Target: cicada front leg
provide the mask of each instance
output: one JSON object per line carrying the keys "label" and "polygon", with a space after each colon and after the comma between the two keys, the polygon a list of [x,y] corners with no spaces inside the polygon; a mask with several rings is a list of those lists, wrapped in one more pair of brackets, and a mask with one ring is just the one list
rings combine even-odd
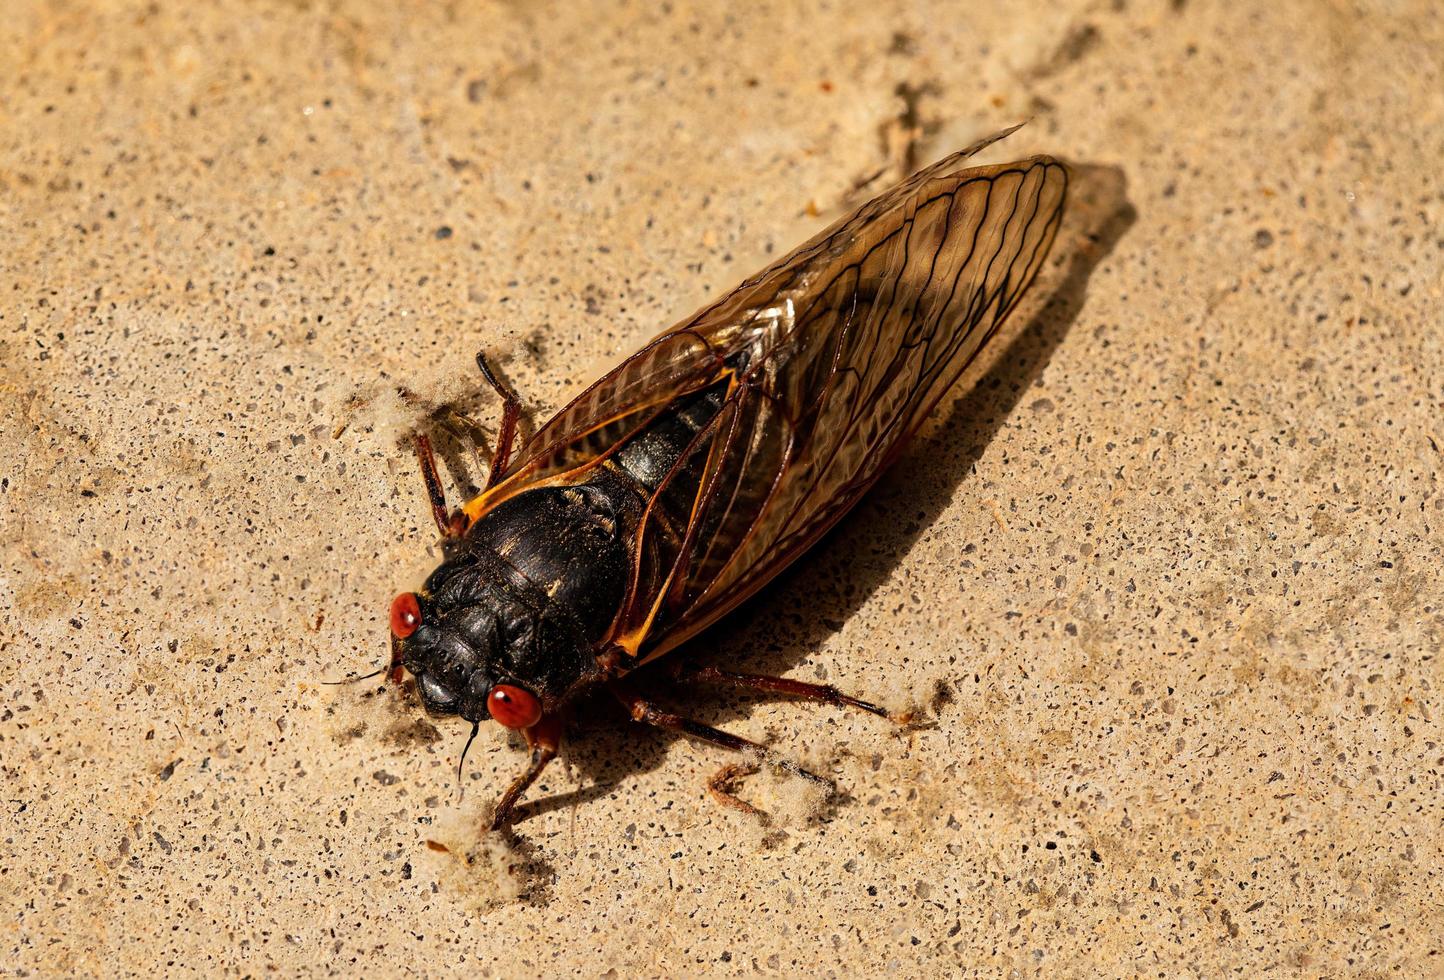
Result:
{"label": "cicada front leg", "polygon": [[515,391],[492,370],[483,350],[476,354],[477,365],[484,378],[494,391],[503,401],[502,419],[488,468],[487,482],[483,489],[489,489],[497,483],[507,467],[517,432],[521,411],[521,402]]}
{"label": "cicada front leg", "polygon": [[[502,416],[497,437],[488,464],[487,478],[483,490],[490,489],[499,481],[509,462],[517,433],[521,410],[521,402],[516,392],[493,371],[484,352],[478,352],[475,359],[486,382],[503,401]],[[416,452],[428,495],[434,519],[443,538],[456,538],[464,534],[468,523],[465,514],[459,509],[452,509],[447,504],[430,442],[424,434],[416,436]],[[471,419],[452,410],[446,417],[450,424],[465,428],[474,443],[480,443],[476,435],[479,428]]]}
{"label": "cicada front leg", "polygon": [[527,769],[512,782],[495,807],[490,825],[492,831],[500,830],[511,824],[515,808],[524,793],[536,780],[544,769],[556,756],[559,750],[564,726],[559,716],[545,717],[536,725],[524,730],[524,735],[531,749],[531,756]]}
{"label": "cicada front leg", "polygon": [[421,433],[415,436],[415,449],[435,522],[442,537],[448,539],[460,537],[466,529],[466,517],[460,509],[453,510],[448,507],[438,472],[434,455],[429,438]]}

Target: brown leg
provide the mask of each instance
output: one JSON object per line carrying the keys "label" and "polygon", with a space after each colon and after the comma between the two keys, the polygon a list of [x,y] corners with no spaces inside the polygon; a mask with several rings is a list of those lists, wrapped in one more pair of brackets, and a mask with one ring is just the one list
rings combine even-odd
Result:
{"label": "brown leg", "polygon": [[528,768],[510,785],[496,805],[490,827],[494,832],[510,824],[515,807],[523,794],[536,780],[546,766],[557,755],[564,726],[558,717],[544,717],[537,725],[523,731],[532,749],[531,759]]}
{"label": "brown leg", "polygon": [[721,768],[708,780],[707,787],[709,794],[721,804],[749,815],[761,817],[765,815],[763,811],[734,795],[733,788],[737,781],[746,776],[755,774],[758,770],[757,765],[743,764],[730,764]]}
{"label": "brown leg", "polygon": [[708,666],[696,668],[681,668],[674,672],[674,678],[680,682],[698,681],[754,690],[785,694],[807,700],[818,701],[837,706],[851,706],[885,718],[891,718],[890,714],[883,708],[842,693],[830,685],[821,685],[766,675],[729,672]]}
{"label": "brown leg", "polygon": [[460,511],[450,511],[447,506],[429,439],[424,435],[418,434],[415,439],[416,453],[429,498],[434,519],[443,538],[459,537],[465,530],[465,515]]}
{"label": "brown leg", "polygon": [[521,409],[521,402],[514,390],[493,372],[483,352],[478,352],[476,360],[483,377],[503,401],[502,419],[490,463],[485,489],[489,489],[499,481],[508,464],[517,430]]}
{"label": "brown leg", "polygon": [[[490,459],[486,483],[482,490],[490,489],[499,481],[509,461],[520,418],[521,403],[514,391],[493,372],[483,352],[478,352],[477,363],[486,381],[503,400],[503,413],[496,443]],[[434,519],[443,538],[455,538],[463,535],[469,525],[463,510],[451,510],[447,505],[430,441],[425,435],[417,434],[415,442],[417,456],[427,491]],[[452,411],[451,423],[459,422],[471,431],[472,439],[476,440],[476,428],[474,422]],[[447,428],[455,434],[449,423]]]}
{"label": "brown leg", "polygon": [[677,733],[733,751],[746,753],[810,781],[835,789],[831,781],[772,753],[763,745],[731,734],[696,721],[662,711],[632,692],[619,682],[609,682],[606,687],[627,709],[634,720]]}

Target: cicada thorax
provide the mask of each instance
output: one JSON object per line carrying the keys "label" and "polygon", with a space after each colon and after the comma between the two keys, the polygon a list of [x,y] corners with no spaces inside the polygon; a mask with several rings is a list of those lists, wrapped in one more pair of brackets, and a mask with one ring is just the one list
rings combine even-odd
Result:
{"label": "cicada thorax", "polygon": [[596,660],[621,624],[652,612],[647,603],[662,590],[683,544],[705,472],[707,451],[728,386],[723,380],[662,408],[600,464],[589,468],[575,481],[527,488],[504,497],[449,546],[447,560],[430,576],[422,593],[421,627],[407,639],[404,665],[416,675],[423,700],[436,713],[457,713],[475,721],[489,691],[499,683],[517,683],[536,694],[548,712],[602,676]]}

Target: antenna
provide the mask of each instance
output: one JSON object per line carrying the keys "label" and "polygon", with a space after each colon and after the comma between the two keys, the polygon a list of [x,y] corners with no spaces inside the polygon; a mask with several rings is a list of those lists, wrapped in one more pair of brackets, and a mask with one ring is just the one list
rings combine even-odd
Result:
{"label": "antenna", "polygon": [[479,722],[473,722],[473,726],[470,734],[466,742],[457,767],[457,778],[461,795],[464,796],[465,787],[462,781],[464,761],[469,749],[479,730]]}
{"label": "antenna", "polygon": [[365,675],[348,677],[340,680],[328,681],[321,681],[322,684],[334,686],[356,683],[364,681],[385,673],[391,668],[383,667]]}

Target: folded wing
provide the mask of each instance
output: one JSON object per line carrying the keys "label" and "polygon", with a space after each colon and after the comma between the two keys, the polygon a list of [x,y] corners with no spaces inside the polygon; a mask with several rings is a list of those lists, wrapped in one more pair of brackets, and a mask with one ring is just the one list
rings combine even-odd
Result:
{"label": "folded wing", "polygon": [[701,431],[656,492],[675,516],[679,496],[691,507],[685,529],[642,522],[633,586],[610,637],[635,658],[650,659],[678,645],[756,591],[835,523],[896,457],[909,437],[1000,326],[1040,269],[1061,219],[1067,180],[1063,166],[1047,157],[968,170],[962,161],[1004,133],[936,163],[878,198],[658,338],[582,394],[534,435],[495,494],[581,473],[681,397],[723,384],[727,394],[712,424]]}

